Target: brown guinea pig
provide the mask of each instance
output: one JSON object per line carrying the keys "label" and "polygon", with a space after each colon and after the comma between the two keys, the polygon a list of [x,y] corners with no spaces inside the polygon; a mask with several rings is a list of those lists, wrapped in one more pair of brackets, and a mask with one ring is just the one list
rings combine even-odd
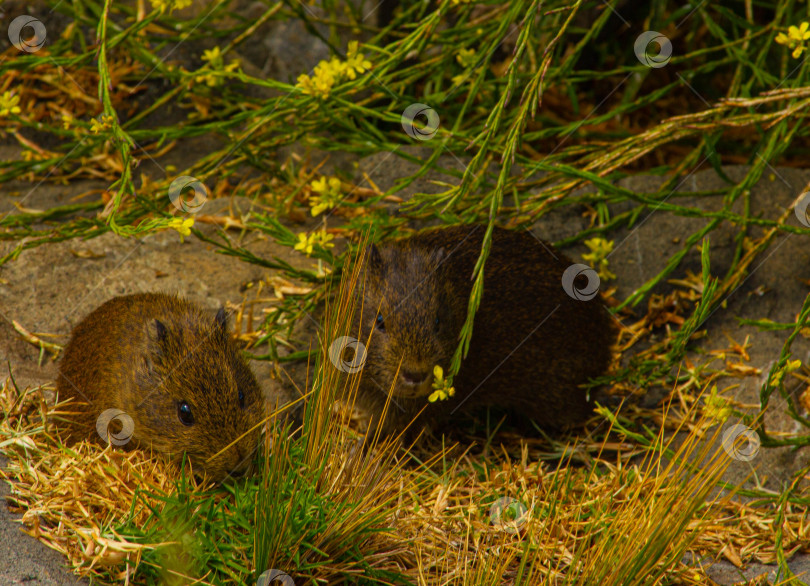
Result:
{"label": "brown guinea pig", "polygon": [[216,316],[206,314],[200,307],[177,297],[160,293],[144,293],[113,298],[94,310],[75,327],[60,364],[57,385],[59,400],[72,396],[77,402],[78,414],[68,427],[72,439],[96,438],[128,447],[139,447],[166,454],[178,461],[185,451],[195,473],[219,482],[229,476],[240,476],[250,467],[265,409],[262,394],[254,376],[228,333],[224,310],[220,309]]}
{"label": "brown guinea pig", "polygon": [[[455,396],[429,403],[436,364],[447,373],[467,314],[473,272],[487,227],[475,224],[428,230],[404,239],[369,247],[351,333],[364,345],[371,335],[368,347],[361,351],[363,363],[355,407],[366,414],[370,430],[380,426],[383,432],[400,432],[424,407],[423,422],[430,423],[447,422],[457,410],[493,406],[530,418],[545,428],[559,429],[583,422],[593,409],[582,384],[604,373],[610,363],[617,330],[598,293],[598,275],[590,268],[577,264],[528,232],[495,228],[484,272],[483,294],[474,321],[469,351],[454,382]],[[389,391],[392,398],[385,419],[381,415]]]}

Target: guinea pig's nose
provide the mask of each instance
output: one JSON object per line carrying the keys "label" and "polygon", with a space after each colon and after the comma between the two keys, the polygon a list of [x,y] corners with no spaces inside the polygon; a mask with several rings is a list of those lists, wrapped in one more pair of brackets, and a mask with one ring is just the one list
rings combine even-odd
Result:
{"label": "guinea pig's nose", "polygon": [[401,370],[401,376],[404,382],[411,385],[419,385],[423,383],[430,375],[430,371],[417,371]]}

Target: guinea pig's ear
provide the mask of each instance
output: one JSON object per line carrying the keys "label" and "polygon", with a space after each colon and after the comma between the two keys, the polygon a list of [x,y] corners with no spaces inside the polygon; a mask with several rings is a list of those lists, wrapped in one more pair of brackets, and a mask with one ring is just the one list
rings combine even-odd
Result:
{"label": "guinea pig's ear", "polygon": [[146,326],[146,331],[148,343],[143,359],[145,365],[148,371],[153,371],[155,363],[159,358],[163,352],[163,348],[168,336],[168,332],[166,326],[160,321],[155,319],[148,322]]}
{"label": "guinea pig's ear", "polygon": [[447,254],[444,246],[433,251],[431,256],[433,261],[437,266],[446,260]]}
{"label": "guinea pig's ear", "polygon": [[216,315],[215,320],[217,325],[223,333],[227,333],[227,316],[224,307],[220,307]]}
{"label": "guinea pig's ear", "polygon": [[383,267],[383,261],[382,256],[378,248],[375,244],[371,244],[367,249],[366,254],[368,265],[371,269],[380,271]]}
{"label": "guinea pig's ear", "polygon": [[147,325],[147,333],[150,340],[159,344],[163,344],[167,338],[167,330],[164,324],[157,319],[155,319]]}

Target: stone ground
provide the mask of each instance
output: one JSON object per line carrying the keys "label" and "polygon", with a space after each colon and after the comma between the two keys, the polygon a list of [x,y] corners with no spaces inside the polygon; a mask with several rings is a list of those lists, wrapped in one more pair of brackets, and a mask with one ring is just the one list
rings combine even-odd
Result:
{"label": "stone ground", "polygon": [[[40,365],[38,350],[21,339],[10,323],[14,319],[31,332],[56,334],[58,343],[65,343],[72,326],[93,308],[114,295],[155,290],[179,293],[213,310],[223,304],[237,305],[252,294],[243,285],[273,276],[270,271],[214,252],[213,247],[190,237],[181,243],[178,233],[165,232],[138,239],[123,240],[110,233],[88,241],[75,240],[34,248],[0,268],[0,361],[3,377],[8,363],[20,387],[52,381],[57,369],[48,358]],[[696,352],[728,347],[730,338],[740,343],[750,335],[750,364],[765,373],[779,354],[786,336],[785,332],[759,332],[736,321],[741,317],[793,321],[810,289],[810,250],[804,236],[782,236],[753,266],[748,278],[704,324],[707,335],[696,344]],[[707,219],[679,217],[655,211],[631,229],[618,230],[610,236],[617,243],[609,267],[617,274],[615,298],[623,299],[660,271],[688,236],[704,226]],[[0,506],[0,584],[84,584],[65,570],[62,557],[20,531],[17,515]],[[325,56],[324,47],[295,25],[277,26],[258,35],[265,43],[245,47],[244,64],[266,76],[293,77]],[[751,193],[752,213],[775,219],[801,192],[809,190],[810,171],[780,168],[765,176]],[[777,491],[806,461],[806,450],[763,449],[753,462],[733,462],[725,479],[739,484],[756,468],[761,485]],[[14,202],[41,209],[63,204],[78,193],[107,187],[106,183],[78,182],[65,186],[14,182],[0,186],[0,217],[15,211]],[[380,153],[362,160],[354,171],[359,185],[364,172],[384,191],[397,179],[412,174],[417,168],[394,154]],[[699,170],[683,182],[671,201],[717,210],[722,198],[697,198],[689,193],[722,187],[724,181],[712,170]],[[576,209],[547,215],[537,224],[535,233],[551,241],[578,233],[586,224]],[[740,570],[725,561],[702,560],[717,583],[730,584],[764,574],[773,574],[773,567],[751,564]],[[734,230],[726,223],[711,234],[712,274],[724,275],[734,253]],[[277,256],[297,266],[310,266],[309,259],[249,232],[239,243],[259,257]],[[183,169],[217,141],[202,138],[180,147],[159,162]],[[209,201],[201,213],[243,216],[255,208],[253,202],[236,198]],[[744,404],[757,405],[762,376],[743,377],[730,393]],[[268,397],[284,396],[290,390],[274,379],[266,362],[252,363]],[[784,414],[784,402],[776,396],[766,419],[769,429],[795,430],[795,423]],[[456,181],[433,172],[413,183],[401,196],[444,189],[431,180]],[[624,187],[639,192],[654,192],[664,179],[653,176],[640,176],[620,181]],[[697,252],[690,253],[671,278],[685,278],[687,269],[699,274],[700,262]],[[0,161],[19,158],[15,141],[7,140],[0,145]],[[794,345],[794,356],[810,363],[810,342],[800,337]],[[810,570],[810,557],[798,554],[790,564],[796,574]],[[466,160],[447,153],[439,162],[448,169],[462,169]],[[738,181],[746,171],[741,166],[724,169],[731,178]],[[159,169],[145,164],[140,170],[160,178]],[[578,246],[566,251],[577,259],[585,248]],[[202,47],[184,47],[188,55],[200,55]],[[674,288],[665,281],[654,290],[660,293]],[[1,242],[0,257],[15,243]],[[649,403],[661,396],[661,390],[652,390]],[[212,224],[201,225],[209,235],[216,230]],[[8,486],[0,482],[0,497],[7,494]],[[331,154],[332,165],[341,159]],[[169,121],[176,113],[163,113]],[[793,392],[804,390],[794,383]],[[646,300],[637,312],[646,310]]]}

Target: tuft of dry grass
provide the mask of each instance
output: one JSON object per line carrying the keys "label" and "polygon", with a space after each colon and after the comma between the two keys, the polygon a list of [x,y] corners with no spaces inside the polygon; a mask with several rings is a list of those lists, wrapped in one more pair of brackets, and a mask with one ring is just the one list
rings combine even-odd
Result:
{"label": "tuft of dry grass", "polygon": [[[172,489],[171,478],[177,473],[169,462],[141,451],[126,452],[84,441],[68,448],[63,444],[53,423],[54,417],[64,412],[65,403],[53,405],[44,397],[53,395],[50,384],[20,391],[10,376],[3,384],[0,402],[4,416],[0,433],[0,447],[10,463],[0,473],[12,485],[8,501],[12,509],[23,513],[21,521],[25,532],[65,555],[74,570],[83,575],[106,575],[109,570],[126,562],[137,564],[144,549],[153,548],[160,544],[130,542],[115,532],[115,523],[128,513],[140,490],[167,495]],[[144,522],[145,514],[135,515],[136,522]]]}

